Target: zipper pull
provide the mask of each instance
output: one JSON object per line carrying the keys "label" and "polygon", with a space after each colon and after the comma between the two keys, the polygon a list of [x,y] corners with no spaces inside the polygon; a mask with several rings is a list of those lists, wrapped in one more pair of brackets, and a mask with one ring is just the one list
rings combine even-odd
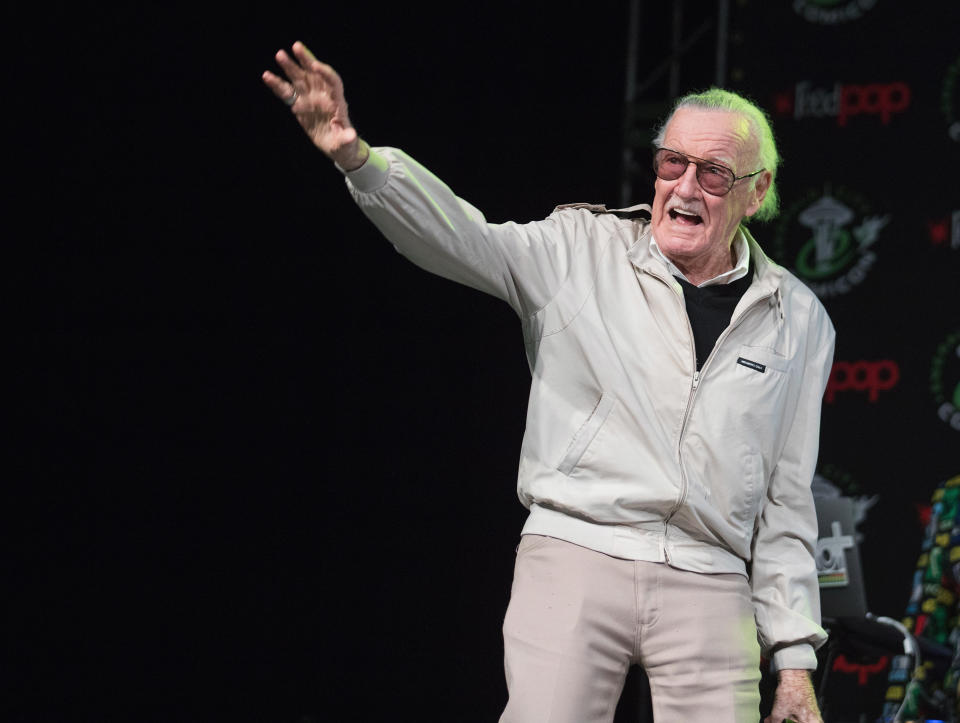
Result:
{"label": "zipper pull", "polygon": [[692,382],[692,387],[694,390],[697,388],[699,381],[700,376],[700,372],[698,369],[694,374]]}

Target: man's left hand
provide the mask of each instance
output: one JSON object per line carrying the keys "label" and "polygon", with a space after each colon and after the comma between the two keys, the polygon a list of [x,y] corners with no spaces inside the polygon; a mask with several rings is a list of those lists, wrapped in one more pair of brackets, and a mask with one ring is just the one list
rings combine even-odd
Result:
{"label": "man's left hand", "polygon": [[770,715],[765,719],[763,723],[780,723],[787,719],[801,723],[823,723],[819,710],[809,672],[805,670],[785,669],[778,672],[778,681],[773,708]]}

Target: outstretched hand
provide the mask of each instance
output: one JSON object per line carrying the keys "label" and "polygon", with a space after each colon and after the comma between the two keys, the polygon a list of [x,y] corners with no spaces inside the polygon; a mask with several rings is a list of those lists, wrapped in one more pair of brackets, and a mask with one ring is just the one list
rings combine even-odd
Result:
{"label": "outstretched hand", "polygon": [[282,50],[278,51],[275,58],[287,79],[283,79],[270,71],[264,71],[262,79],[275,95],[287,104],[313,143],[330,158],[347,170],[359,167],[367,158],[370,149],[359,137],[349,119],[342,80],[332,67],[317,60],[310,50],[301,41],[293,43],[292,49],[295,59]]}

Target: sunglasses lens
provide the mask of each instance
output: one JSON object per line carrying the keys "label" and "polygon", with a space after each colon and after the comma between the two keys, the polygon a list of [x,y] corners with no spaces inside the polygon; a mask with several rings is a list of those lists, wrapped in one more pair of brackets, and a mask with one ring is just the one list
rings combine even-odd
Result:
{"label": "sunglasses lens", "polygon": [[689,162],[685,156],[665,149],[659,149],[655,155],[655,171],[658,177],[664,180],[674,180],[680,177],[685,171]]}
{"label": "sunglasses lens", "polygon": [[731,179],[731,174],[724,169],[716,166],[705,166],[698,169],[698,179],[702,187],[709,193],[716,195],[723,195],[730,189]]}
{"label": "sunglasses lens", "polygon": [[[735,178],[730,170],[723,167],[696,160],[697,168],[697,179],[703,189],[713,195],[725,195],[730,189]],[[654,157],[654,169],[656,174],[660,179],[669,181],[678,179],[683,175],[691,162],[690,158],[680,153],[667,149],[658,149]]]}

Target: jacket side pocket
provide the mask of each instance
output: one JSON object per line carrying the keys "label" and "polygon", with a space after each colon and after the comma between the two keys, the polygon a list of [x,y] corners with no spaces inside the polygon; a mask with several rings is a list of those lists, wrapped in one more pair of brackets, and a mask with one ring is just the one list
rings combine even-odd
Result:
{"label": "jacket side pocket", "polygon": [[763,465],[759,453],[749,445],[743,444],[741,448],[741,455],[744,485],[744,497],[741,504],[731,511],[731,517],[742,525],[741,534],[748,545],[754,533],[761,505],[761,499],[766,489],[766,485],[763,479]]}
{"label": "jacket side pocket", "polygon": [[613,407],[616,399],[610,394],[602,393],[600,398],[590,415],[577,431],[566,451],[561,462],[556,469],[565,475],[569,475],[574,469],[602,426]]}

